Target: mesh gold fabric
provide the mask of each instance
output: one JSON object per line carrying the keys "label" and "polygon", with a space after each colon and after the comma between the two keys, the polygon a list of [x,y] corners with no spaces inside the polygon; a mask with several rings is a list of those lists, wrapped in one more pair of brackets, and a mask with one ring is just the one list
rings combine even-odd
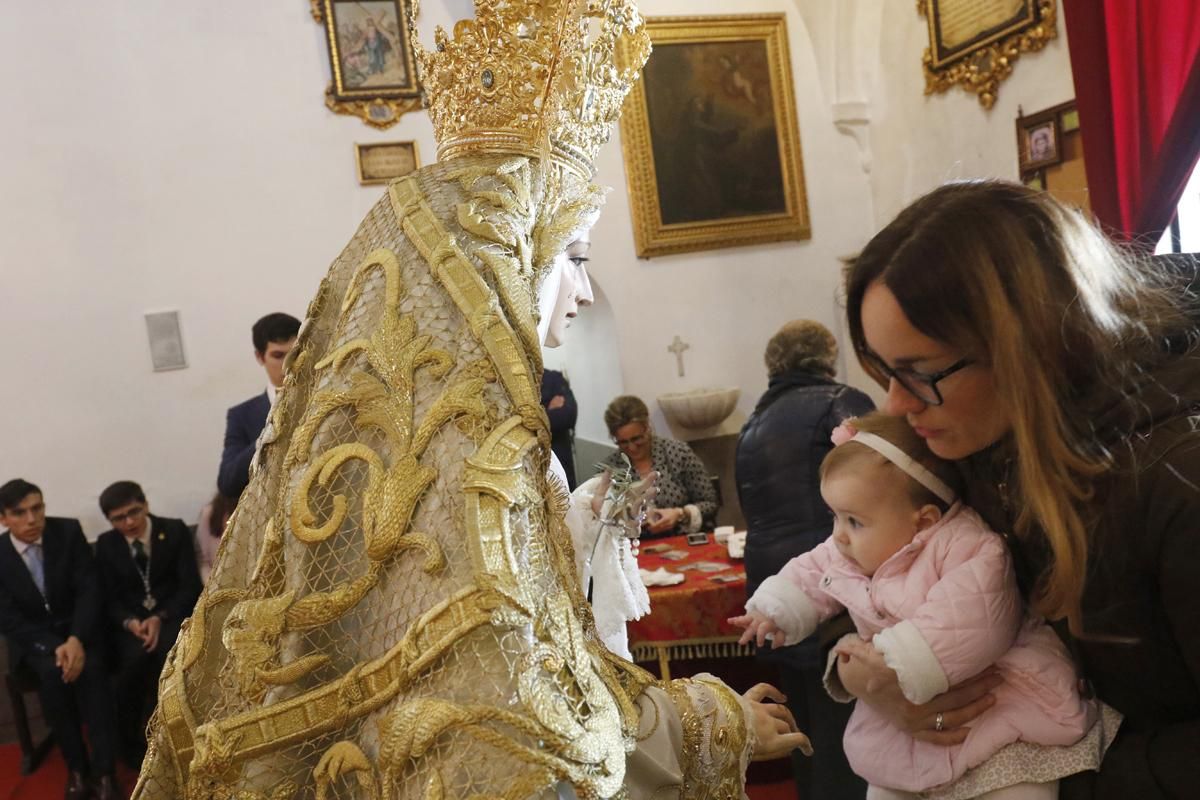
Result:
{"label": "mesh gold fabric", "polygon": [[564,172],[546,176],[527,158],[475,157],[427,167],[393,184],[334,263],[313,300],[260,449],[257,468],[224,537],[215,570],[162,675],[148,754],[134,796],[140,800],[533,797],[564,780],[583,798],[619,796],[637,717],[630,699],[648,683],[646,674],[611,657],[597,640],[576,580],[560,495],[546,485],[550,435],[540,401],[541,362],[533,319],[538,274],[599,203],[596,188]]}

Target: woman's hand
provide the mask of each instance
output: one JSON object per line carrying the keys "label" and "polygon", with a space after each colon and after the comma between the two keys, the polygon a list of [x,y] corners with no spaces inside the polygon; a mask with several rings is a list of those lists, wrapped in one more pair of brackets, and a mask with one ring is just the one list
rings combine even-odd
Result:
{"label": "woman's hand", "polygon": [[[786,706],[781,704],[787,699],[777,688],[765,683],[759,683],[742,695],[751,704],[755,738],[752,760],[758,761],[771,760],[785,756],[798,748],[806,755],[812,756],[813,750],[808,737],[798,731],[794,718]],[[764,698],[775,702],[764,702]]]}
{"label": "woman's hand", "polygon": [[659,533],[671,530],[680,524],[681,520],[686,516],[686,512],[680,508],[667,508],[653,510],[648,517],[646,527],[652,533]]}
{"label": "woman's hand", "polygon": [[969,732],[965,725],[978,717],[996,702],[991,692],[1003,682],[998,673],[989,669],[977,676],[955,686],[927,703],[920,705],[913,704],[904,697],[894,671],[886,666],[881,653],[871,644],[856,637],[846,637],[833,648],[838,657],[837,671],[843,686],[848,692],[869,705],[916,739],[946,746],[958,744],[965,740]]}

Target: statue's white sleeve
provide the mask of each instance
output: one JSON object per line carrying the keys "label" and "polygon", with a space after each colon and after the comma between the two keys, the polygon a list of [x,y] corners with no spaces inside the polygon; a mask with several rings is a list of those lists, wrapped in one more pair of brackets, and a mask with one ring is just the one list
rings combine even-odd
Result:
{"label": "statue's white sleeve", "polygon": [[629,541],[614,527],[604,527],[592,509],[592,501],[602,479],[598,475],[580,485],[572,494],[566,517],[566,524],[571,533],[575,554],[577,575],[586,594],[590,584],[593,615],[598,635],[611,651],[630,660],[626,622],[639,618],[649,612],[650,604],[647,592],[641,580],[636,558],[631,551]]}
{"label": "statue's white sleeve", "polygon": [[592,510],[592,501],[600,480],[600,476],[594,476],[577,487],[572,494],[566,517],[567,526],[570,531],[575,554],[577,575],[582,586],[587,587],[587,583],[591,576],[588,566],[588,560],[601,528],[600,522]]}
{"label": "statue's white sleeve", "polygon": [[627,759],[625,787],[631,800],[700,800],[744,797],[745,774],[753,748],[753,726],[750,706],[743,698],[712,675],[702,674],[690,679],[675,680],[649,687],[637,698],[641,716],[636,750]]}

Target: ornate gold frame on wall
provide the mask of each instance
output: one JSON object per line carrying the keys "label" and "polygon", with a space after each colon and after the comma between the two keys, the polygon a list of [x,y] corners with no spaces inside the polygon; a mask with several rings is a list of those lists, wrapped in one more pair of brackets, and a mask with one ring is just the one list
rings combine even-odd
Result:
{"label": "ornate gold frame on wall", "polygon": [[326,106],[336,113],[356,116],[374,128],[385,129],[398,122],[402,114],[421,109],[421,92],[407,22],[411,0],[392,0],[397,7],[400,35],[403,45],[403,56],[411,86],[394,89],[377,87],[360,89],[346,88],[344,81],[332,7],[337,0],[310,0],[312,17],[325,28],[332,79],[326,90]]}
{"label": "ornate gold frame on wall", "polygon": [[642,258],[693,251],[810,238],[810,228],[785,19],[783,14],[646,18],[647,29],[654,45],[759,41],[766,45],[780,169],[785,201],[785,212],[700,221],[664,224],[659,201],[658,180],[653,151],[645,79],[637,83],[626,100],[620,123],[622,146],[637,255]]}
{"label": "ornate gold frame on wall", "polygon": [[917,10],[927,18],[930,44],[922,57],[926,80],[925,95],[944,92],[957,84],[977,95],[983,108],[991,108],[995,101],[1000,83],[1012,73],[1014,64],[1023,52],[1039,51],[1051,40],[1057,37],[1057,0],[1024,0],[1021,14],[998,26],[982,29],[955,48],[944,47],[939,34],[942,3],[951,0],[917,0]]}

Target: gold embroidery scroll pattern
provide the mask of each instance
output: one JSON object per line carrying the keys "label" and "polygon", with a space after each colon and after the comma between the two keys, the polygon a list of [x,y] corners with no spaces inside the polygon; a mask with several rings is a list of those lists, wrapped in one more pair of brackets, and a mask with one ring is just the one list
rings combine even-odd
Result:
{"label": "gold embroidery scroll pattern", "polygon": [[330,746],[322,755],[313,771],[313,776],[315,787],[315,800],[326,800],[331,786],[339,779],[353,777],[355,782],[367,800],[380,800],[380,789],[371,764],[368,758],[356,744],[342,740]]}
{"label": "gold embroidery scroll pattern", "polygon": [[430,208],[414,178],[405,178],[390,184],[389,193],[395,215],[405,233],[429,265],[434,275],[447,291],[488,353],[500,381],[511,399],[515,412],[549,449],[549,431],[548,420],[540,402],[540,384],[525,354],[519,338],[496,311],[497,296],[486,284]]}
{"label": "gold embroidery scroll pattern", "polygon": [[[185,690],[183,674],[201,658],[207,649],[206,635],[209,631],[207,620],[210,610],[229,601],[244,598],[245,590],[211,589],[203,594],[189,619],[184,621],[177,644],[169,655],[159,681],[159,695],[163,707],[156,714],[157,720],[152,727],[163,729],[173,746],[169,751],[177,757],[170,760],[176,776],[176,785],[184,785],[183,763],[189,762],[193,751],[192,731],[198,727]],[[311,321],[320,317],[330,298],[332,288],[328,276],[323,278],[306,314],[306,323],[300,332],[297,343],[285,363],[285,382],[280,394],[280,400],[273,406],[270,418],[271,430],[279,430],[283,420],[294,409],[297,399],[297,387],[307,371],[314,330],[310,325]],[[255,574],[254,584],[268,595],[277,593],[282,571],[276,570],[272,575],[263,575],[261,568]],[[270,551],[283,544],[274,521],[269,521],[263,537],[263,549]],[[214,572],[213,586],[218,585],[224,553],[231,537],[223,538],[218,550]],[[235,529],[241,510],[236,509],[227,524],[227,530]],[[275,437],[265,437],[263,449],[269,448]],[[157,740],[151,737],[147,746],[157,751]]]}
{"label": "gold embroidery scroll pattern", "polygon": [[[532,372],[522,352],[521,340],[495,310],[498,300],[426,203],[415,180],[403,179],[390,186],[393,207],[400,224],[457,305],[485,349],[513,403],[515,414],[497,426],[467,461],[463,482],[466,505],[464,516],[477,575],[491,574],[509,590],[510,603],[537,609],[531,618],[535,642],[518,676],[519,696],[536,722],[543,748],[536,750],[493,730],[485,735],[476,730],[477,724],[451,714],[445,731],[471,726],[474,736],[501,748],[532,766],[546,765],[555,775],[566,776],[582,797],[611,797],[620,791],[624,777],[625,738],[623,720],[605,680],[601,679],[575,609],[575,598],[561,586],[540,597],[527,597],[533,582],[518,574],[509,517],[517,509],[527,509],[545,503],[549,429]],[[492,269],[498,282],[511,281],[520,271],[519,264],[506,267],[493,261]],[[573,563],[557,565],[566,581],[574,574]],[[495,624],[505,624],[504,614],[498,614]]]}
{"label": "gold embroidery scroll pattern", "polygon": [[478,627],[491,623],[494,612],[504,603],[500,591],[484,582],[457,592],[421,616],[400,641],[381,657],[363,664],[338,679],[274,704],[200,726],[195,733],[195,752],[188,777],[188,798],[208,797],[212,787],[220,784],[239,763],[343,728],[348,720],[359,718],[380,709],[408,687],[458,641]]}
{"label": "gold embroidery scroll pattern", "polygon": [[[356,425],[382,430],[397,457],[391,469],[385,469],[381,456],[358,442],[337,446],[313,459],[301,480],[291,506],[291,530],[301,542],[321,542],[339,528],[346,512],[345,498],[335,497],[330,521],[319,525],[306,500],[313,485],[326,482],[340,464],[357,457],[369,465],[368,491],[364,493],[363,532],[369,564],[366,574],[326,592],[314,593],[295,601],[292,593],[242,598],[228,617],[221,636],[234,662],[239,689],[249,698],[261,698],[267,687],[292,683],[327,661],[324,655],[307,656],[277,667],[278,640],[284,631],[305,629],[328,622],[355,605],[377,581],[381,565],[405,547],[416,547],[426,552],[425,571],[441,569],[445,559],[433,539],[407,529],[420,496],[437,474],[417,461],[440,426],[464,416],[485,416],[481,395],[489,375],[476,368],[444,390],[414,431],[412,401],[414,373],[425,366],[435,379],[443,378],[451,363],[448,355],[428,348],[430,337],[417,337],[414,322],[395,313],[400,298],[399,267],[390,251],[377,251],[367,258],[353,277],[342,311],[341,329],[360,293],[362,277],[370,270],[381,269],[385,276],[386,307],[372,337],[347,342],[316,364],[315,370],[339,369],[360,353],[381,380],[363,370],[350,376],[350,389],[324,391],[312,399],[310,415],[300,424],[284,461],[285,472],[304,461],[321,422],[336,410],[347,406],[356,412]],[[269,524],[255,572],[255,586],[260,588],[277,582],[264,580],[271,572],[283,576],[277,564],[283,552],[280,526]],[[202,775],[225,771],[230,761],[244,758],[248,753],[238,746],[227,756],[228,739],[216,750],[205,741],[195,746],[194,768]],[[167,719],[168,731],[176,730],[181,762],[192,750],[190,731],[194,728],[180,683],[175,719]],[[186,639],[194,653],[203,647],[202,627]],[[425,655],[436,656],[453,642],[449,639]],[[343,705],[354,705],[352,691]]]}
{"label": "gold embroidery scroll pattern", "polygon": [[[681,769],[683,784],[680,790],[680,800],[739,800],[743,795],[742,757],[749,739],[741,706],[730,689],[722,684],[682,679],[666,682],[662,686],[679,712],[683,733],[683,744],[681,750]],[[712,693],[713,701],[710,708],[698,710],[692,691]]]}
{"label": "gold embroidery scroll pattern", "polygon": [[[359,299],[367,276],[378,269],[384,274],[384,307],[369,339],[361,337],[342,344],[315,364],[314,370],[340,372],[361,357],[366,366],[348,375],[349,388],[326,389],[312,398],[309,412],[296,431],[283,462],[284,475],[303,462],[310,461],[292,496],[289,519],[291,535],[310,546],[325,541],[341,529],[349,513],[349,502],[343,495],[334,495],[328,519],[320,523],[309,502],[316,487],[328,484],[343,466],[356,459],[368,465],[368,476],[361,500],[361,529],[368,560],[367,572],[359,577],[297,599],[293,594],[244,599],[232,611],[222,638],[232,658],[239,690],[251,701],[260,701],[269,687],[292,684],[330,660],[324,655],[305,656],[286,666],[274,667],[279,640],[285,632],[310,630],[336,620],[359,603],[376,584],[385,564],[400,551],[414,547],[425,553],[424,571],[431,573],[444,567],[445,557],[433,537],[409,529],[418,501],[437,476],[436,470],[418,461],[436,429],[457,416],[485,414],[480,397],[485,382],[476,376],[452,383],[436,400],[420,427],[414,431],[414,384],[417,371],[426,368],[433,380],[443,379],[453,363],[448,353],[428,348],[432,337],[417,335],[415,321],[398,313],[401,291],[399,263],[391,252],[382,248],[369,254],[352,276],[342,307],[337,331],[345,331]],[[360,441],[337,444],[308,461],[314,440],[326,419],[343,408],[354,412],[356,428],[380,430],[394,455],[390,467],[379,453]],[[262,572],[282,555],[282,547],[265,547],[255,572]]]}
{"label": "gold embroidery scroll pattern", "polygon": [[[544,614],[534,617],[537,642],[519,676],[520,698],[543,726],[571,743],[563,755],[591,765],[604,761],[607,753],[619,758],[624,743],[609,736],[624,719],[623,708],[612,709],[612,699],[606,690],[608,670],[598,677],[594,669],[608,665],[593,662],[580,620],[575,616],[571,595],[560,591],[543,600]],[[511,418],[497,427],[468,461],[463,483],[467,506],[465,517],[477,572],[502,576],[524,608],[533,606],[540,599],[528,596],[527,583],[517,580],[508,509],[537,501],[537,488],[524,467],[526,454],[537,442],[517,418]],[[594,781],[591,771],[575,778]],[[620,769],[620,764],[601,770]],[[572,702],[561,702],[568,695]]]}
{"label": "gold embroidery scroll pattern", "polygon": [[457,207],[457,219],[463,230],[492,245],[476,249],[475,254],[493,275],[496,292],[501,305],[524,346],[535,372],[541,372],[541,350],[536,327],[535,274],[531,232],[533,209],[531,165],[527,158],[512,158],[495,165],[489,161],[473,162],[450,173],[468,195],[468,199]]}

